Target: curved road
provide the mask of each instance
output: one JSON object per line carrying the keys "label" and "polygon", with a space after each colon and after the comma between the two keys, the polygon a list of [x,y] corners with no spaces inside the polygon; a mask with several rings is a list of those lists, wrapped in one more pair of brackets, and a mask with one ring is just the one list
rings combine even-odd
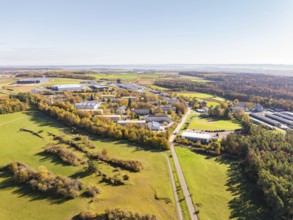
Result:
{"label": "curved road", "polygon": [[[174,162],[175,167],[177,172],[181,187],[183,191],[184,195],[187,205],[190,216],[192,220],[198,220],[198,218],[195,211],[195,208],[192,201],[191,194],[190,194],[180,165],[173,143],[176,137],[176,135],[172,134],[169,139],[170,144],[170,148]],[[180,130],[187,118],[190,114],[191,113],[191,109],[189,107],[188,110],[186,114],[182,117],[181,121],[178,125],[174,131],[175,134],[177,134]]]}

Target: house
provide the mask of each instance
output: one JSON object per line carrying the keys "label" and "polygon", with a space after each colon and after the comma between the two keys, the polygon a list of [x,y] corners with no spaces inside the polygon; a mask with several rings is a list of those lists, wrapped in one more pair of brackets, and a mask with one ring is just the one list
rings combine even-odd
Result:
{"label": "house", "polygon": [[255,112],[263,112],[264,110],[263,106],[258,103],[257,103],[253,109],[252,111]]}
{"label": "house", "polygon": [[191,141],[200,141],[202,143],[209,143],[211,139],[211,135],[209,134],[200,133],[192,132],[188,132],[186,131],[181,134],[181,138],[183,138],[187,139]]}
{"label": "house", "polygon": [[119,115],[96,115],[95,117],[103,118],[107,118],[115,122],[119,121],[120,119],[121,121],[121,116]]}
{"label": "house", "polygon": [[147,124],[150,129],[154,131],[159,131],[163,130],[161,124],[159,122],[151,121],[152,122],[148,122]]}
{"label": "house", "polygon": [[21,79],[17,80],[17,84],[37,84],[44,83],[48,81],[48,79],[44,77],[39,77],[41,78],[31,78]]}
{"label": "house", "polygon": [[65,84],[61,85],[55,85],[51,87],[53,89],[51,90],[62,91],[79,91],[84,89],[84,86],[80,84]]}
{"label": "house", "polygon": [[149,115],[150,113],[150,109],[148,108],[141,108],[137,109],[134,109],[134,112],[138,115]]}
{"label": "house", "polygon": [[121,120],[117,121],[117,124],[124,125],[122,126],[129,124],[130,124],[145,125],[146,123],[146,121],[144,120]]}
{"label": "house", "polygon": [[152,116],[148,116],[145,118],[147,122],[155,121],[156,122],[170,122],[172,121],[170,117],[166,115],[156,115],[158,116],[150,115]]}
{"label": "house", "polygon": [[102,102],[95,102],[92,101],[88,102],[83,102],[74,104],[74,107],[79,110],[86,110],[91,111],[89,110],[93,111],[97,110],[100,107],[101,103]]}

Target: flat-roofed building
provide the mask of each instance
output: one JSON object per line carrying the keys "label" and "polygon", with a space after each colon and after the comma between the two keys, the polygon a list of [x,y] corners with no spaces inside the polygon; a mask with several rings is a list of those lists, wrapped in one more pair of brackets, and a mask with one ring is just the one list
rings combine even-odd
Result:
{"label": "flat-roofed building", "polygon": [[144,120],[120,120],[116,122],[121,125],[133,124],[144,125],[146,124],[146,121]]}
{"label": "flat-roofed building", "polygon": [[150,109],[148,108],[136,108],[138,109],[134,109],[134,112],[138,115],[149,115],[150,113]]}
{"label": "flat-roofed building", "polygon": [[120,119],[121,121],[121,115],[98,115],[94,117],[104,118],[107,118],[115,122],[119,121]]}
{"label": "flat-roofed building", "polygon": [[152,116],[147,116],[146,119],[147,122],[155,121],[156,122],[170,122],[172,121],[170,117],[166,115],[157,115],[159,116],[155,115],[150,115]]}
{"label": "flat-roofed building", "polygon": [[80,91],[84,89],[84,85],[78,84],[64,84],[60,85],[53,85],[52,88],[51,86],[52,90],[61,91]]}
{"label": "flat-roofed building", "polygon": [[200,141],[202,143],[209,143],[211,139],[211,135],[210,134],[202,133],[190,132],[186,131],[181,134],[181,138],[183,138],[187,139],[191,141]]}
{"label": "flat-roofed building", "polygon": [[92,101],[88,102],[83,102],[74,104],[74,107],[79,110],[90,110],[94,111],[98,109],[100,107],[101,103],[102,102],[97,102]]}
{"label": "flat-roofed building", "polygon": [[91,86],[92,89],[96,91],[109,91],[110,87],[107,85],[103,85],[95,84]]}
{"label": "flat-roofed building", "polygon": [[159,131],[163,130],[163,129],[160,123],[158,122],[150,121],[152,122],[148,122],[147,124],[150,129],[154,131]]}

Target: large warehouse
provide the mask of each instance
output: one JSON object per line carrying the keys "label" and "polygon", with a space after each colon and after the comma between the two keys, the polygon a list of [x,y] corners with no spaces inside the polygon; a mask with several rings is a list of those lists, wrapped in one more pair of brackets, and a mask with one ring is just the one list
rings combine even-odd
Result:
{"label": "large warehouse", "polygon": [[209,134],[200,133],[192,132],[183,132],[181,136],[183,138],[187,139],[191,141],[199,141],[203,143],[209,143],[209,142],[211,139],[211,135]]}
{"label": "large warehouse", "polygon": [[21,79],[17,80],[17,84],[37,84],[44,83],[48,81],[48,79],[44,77],[39,77],[41,78],[29,78]]}
{"label": "large warehouse", "polygon": [[60,85],[55,85],[51,87],[53,89],[51,90],[64,91],[79,91],[84,89],[84,86],[80,84],[64,84]]}

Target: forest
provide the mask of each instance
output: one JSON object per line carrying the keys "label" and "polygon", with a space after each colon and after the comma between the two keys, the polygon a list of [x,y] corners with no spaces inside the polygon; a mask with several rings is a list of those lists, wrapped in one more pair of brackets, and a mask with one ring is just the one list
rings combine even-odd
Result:
{"label": "forest", "polygon": [[180,91],[186,90],[190,91],[194,91],[212,94],[232,100],[237,99],[240,101],[246,101],[263,104],[265,107],[280,108],[287,110],[293,110],[293,77],[267,75],[263,74],[243,74],[221,73],[184,72],[180,72],[181,75],[200,77],[210,81],[205,83],[195,82],[190,80],[182,79],[172,80],[174,79],[164,80],[160,79],[155,81],[155,85]]}
{"label": "forest", "polygon": [[243,161],[242,164],[245,172],[249,178],[255,182],[263,194],[266,202],[271,209],[275,219],[293,219],[293,169],[292,165],[293,161],[293,132],[289,130],[285,136],[281,133],[274,133],[265,129],[260,126],[256,126],[252,125],[250,129],[249,134],[244,136],[243,135],[233,134],[228,135],[221,143],[223,150],[237,156]]}

